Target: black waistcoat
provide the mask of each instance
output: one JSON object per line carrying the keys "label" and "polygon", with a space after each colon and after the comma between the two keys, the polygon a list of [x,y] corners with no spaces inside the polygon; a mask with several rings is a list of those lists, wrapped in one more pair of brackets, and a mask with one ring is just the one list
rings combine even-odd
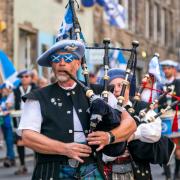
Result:
{"label": "black waistcoat", "polygon": [[[76,111],[82,126],[84,132],[88,134],[89,126],[89,115],[87,111],[89,104],[88,100],[82,88],[78,85],[72,90],[68,91],[63,89],[59,87],[58,83],[56,83],[46,87],[32,92],[24,96],[23,99],[31,99],[38,100],[40,103],[41,112],[43,120],[41,127],[41,134],[53,139],[61,141],[67,143],[74,142],[73,123],[73,106]],[[51,155],[45,155],[38,153],[38,162],[57,161],[61,161],[67,158],[63,156]],[[99,91],[95,91],[96,94]]]}
{"label": "black waistcoat", "polygon": [[[22,94],[21,96],[21,92],[19,88],[21,87],[19,86],[13,91],[14,95],[14,99],[15,103],[14,101],[15,105],[15,110],[20,110],[21,98]],[[34,83],[31,83],[31,91],[37,88]]]}

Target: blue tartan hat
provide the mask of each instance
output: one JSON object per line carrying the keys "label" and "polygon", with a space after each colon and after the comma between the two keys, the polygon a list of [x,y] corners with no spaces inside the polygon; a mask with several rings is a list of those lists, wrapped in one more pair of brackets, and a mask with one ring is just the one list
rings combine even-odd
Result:
{"label": "blue tartan hat", "polygon": [[49,57],[53,54],[57,52],[58,51],[67,52],[71,53],[75,55],[80,59],[84,56],[85,51],[85,47],[83,43],[79,41],[75,40],[61,40],[57,42],[53,45],[53,46],[43,53],[37,60],[37,62],[40,66],[51,67],[51,62]]}
{"label": "blue tartan hat", "polygon": [[32,71],[28,70],[21,70],[17,75],[18,78],[22,78],[22,76],[27,75],[31,75],[32,73]]}
{"label": "blue tartan hat", "polygon": [[178,65],[178,63],[174,61],[170,60],[163,60],[165,61],[161,61],[160,64],[162,66],[166,66],[175,67],[175,69]]}
{"label": "blue tartan hat", "polygon": [[[108,71],[109,81],[110,82],[115,79],[117,78],[121,78],[124,79],[125,77],[126,72],[125,71],[118,68],[113,68]],[[133,79],[132,78],[132,75],[130,73],[129,80]]]}

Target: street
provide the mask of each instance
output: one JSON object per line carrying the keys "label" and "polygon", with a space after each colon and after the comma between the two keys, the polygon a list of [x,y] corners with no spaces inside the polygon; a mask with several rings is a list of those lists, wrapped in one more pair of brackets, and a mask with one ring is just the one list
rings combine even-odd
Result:
{"label": "street", "polygon": [[18,166],[10,168],[5,168],[4,169],[3,164],[1,161],[0,166],[0,180],[30,180],[32,175],[33,167],[33,156],[26,158],[27,166],[28,170],[28,174],[26,175],[22,175],[20,176],[14,175],[14,172],[17,170]]}
{"label": "street", "polygon": [[[24,176],[16,176],[15,177],[14,172],[17,168],[18,167],[8,168],[4,168],[2,162],[0,164],[0,180],[30,180],[32,175],[33,167],[33,157],[31,156],[26,159],[28,170],[28,174]],[[163,176],[162,175],[163,170],[162,169],[159,165],[152,165],[152,168],[153,180],[165,180],[165,177]]]}

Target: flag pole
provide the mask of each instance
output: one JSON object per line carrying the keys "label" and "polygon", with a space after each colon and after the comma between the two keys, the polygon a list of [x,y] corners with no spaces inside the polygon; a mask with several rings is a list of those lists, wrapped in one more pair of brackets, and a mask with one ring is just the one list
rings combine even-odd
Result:
{"label": "flag pole", "polygon": [[[74,0],[69,0],[69,4],[71,9],[72,9],[72,13],[73,25],[74,31],[76,35],[76,39],[79,40],[83,41],[85,40],[81,39],[81,27],[78,19],[76,13],[74,5]],[[84,55],[81,60],[81,66],[83,71],[82,73],[84,77],[86,85],[86,86],[90,87],[89,77],[89,73],[86,60],[85,55]],[[79,8],[79,4],[77,2],[76,0],[76,2]]]}

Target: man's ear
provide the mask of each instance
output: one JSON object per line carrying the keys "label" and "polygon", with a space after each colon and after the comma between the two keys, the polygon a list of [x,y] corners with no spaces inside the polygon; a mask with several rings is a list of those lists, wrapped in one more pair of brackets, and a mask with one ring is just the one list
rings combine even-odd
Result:
{"label": "man's ear", "polygon": [[81,60],[77,60],[77,68],[79,69],[81,65]]}

